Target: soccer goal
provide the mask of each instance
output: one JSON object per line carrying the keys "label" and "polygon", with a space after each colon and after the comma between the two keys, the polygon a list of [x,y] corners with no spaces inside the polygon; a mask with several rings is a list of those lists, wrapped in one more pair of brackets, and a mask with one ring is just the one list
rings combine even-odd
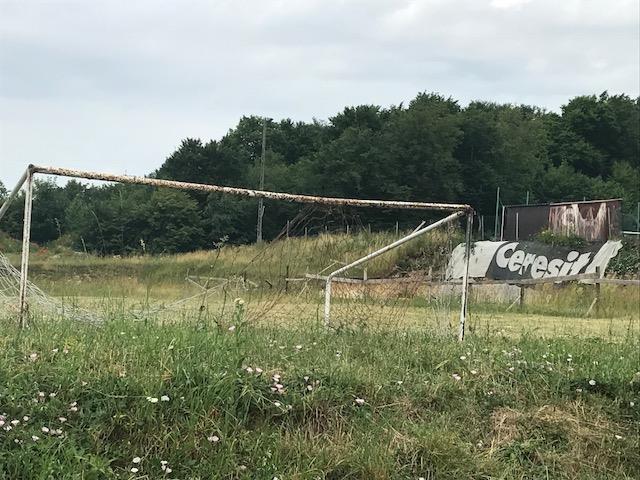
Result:
{"label": "soccer goal", "polygon": [[[118,311],[140,317],[156,315],[175,320],[193,311],[199,320],[210,319],[219,325],[233,329],[238,321],[285,322],[293,317],[315,319],[328,328],[392,322],[413,315],[420,321],[420,309],[434,292],[425,293],[424,287],[442,276],[450,252],[458,241],[466,242],[466,271],[454,295],[459,295],[458,338],[463,340],[468,307],[468,271],[473,213],[471,206],[462,204],[324,197],[59,168],[30,165],[0,208],[0,222],[20,194],[24,196],[22,243],[18,269],[0,251],[0,303],[14,309],[24,327],[36,309],[96,322],[104,316],[105,298],[119,300]],[[113,187],[76,202],[74,216],[97,237],[93,245],[79,234],[74,256],[56,271],[68,270],[74,281],[65,278],[47,279],[40,268],[33,283],[29,281],[34,182],[36,174],[106,182]],[[101,208],[101,201],[119,195],[124,213],[135,209],[140,197],[125,188],[140,188],[153,202],[137,223],[123,220],[118,234],[127,249],[115,254],[101,214],[119,220],[118,213]],[[201,220],[193,234],[206,239],[198,251],[177,256],[164,253],[157,238],[180,227],[175,236],[185,235],[184,218],[189,214]],[[250,218],[255,222],[255,204],[259,198],[267,203],[267,213],[259,212],[265,218],[266,241],[255,243],[241,237],[238,226]],[[152,221],[155,211],[171,208],[160,192],[180,190],[196,198],[188,200],[185,207]],[[120,265],[126,265],[127,274],[104,281],[88,295],[82,290]],[[133,282],[130,297],[121,292],[128,282]],[[85,261],[89,263],[77,268],[68,267]],[[49,289],[39,283],[42,276]],[[130,246],[133,237],[137,248]]]}

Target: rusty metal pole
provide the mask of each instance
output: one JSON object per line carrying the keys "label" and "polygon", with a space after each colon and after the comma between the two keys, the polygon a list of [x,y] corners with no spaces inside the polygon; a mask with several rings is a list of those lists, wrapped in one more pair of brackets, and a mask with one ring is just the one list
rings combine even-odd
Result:
{"label": "rusty metal pole", "polygon": [[29,168],[27,171],[25,201],[23,227],[23,237],[21,261],[21,271],[19,291],[19,314],[20,326],[23,328],[27,326],[28,307],[27,300],[27,284],[29,260],[31,220],[33,185],[33,173]]}
{"label": "rusty metal pole", "polygon": [[473,213],[467,213],[467,220],[465,244],[465,259],[464,272],[462,280],[462,286],[460,318],[458,337],[458,339],[461,343],[464,340],[465,328],[468,312],[469,282],[469,272],[471,248],[472,235]]}
{"label": "rusty metal pole", "polygon": [[147,185],[177,189],[210,192],[216,192],[253,198],[261,198],[298,203],[304,203],[326,205],[334,205],[375,208],[389,208],[442,211],[472,211],[472,206],[465,204],[442,203],[428,202],[417,202],[386,200],[360,199],[315,196],[295,194],[207,184],[158,179],[154,178],[112,174],[55,167],[39,166],[30,165],[31,172],[76,178],[81,178],[121,183]]}
{"label": "rusty metal pole", "polygon": [[[265,118],[263,122],[262,141],[262,147],[260,163],[260,174],[259,189],[264,190],[265,163],[266,149],[266,139],[267,123]],[[263,228],[264,204],[264,200],[261,196],[258,201],[257,224],[257,243],[261,243],[263,240]]]}

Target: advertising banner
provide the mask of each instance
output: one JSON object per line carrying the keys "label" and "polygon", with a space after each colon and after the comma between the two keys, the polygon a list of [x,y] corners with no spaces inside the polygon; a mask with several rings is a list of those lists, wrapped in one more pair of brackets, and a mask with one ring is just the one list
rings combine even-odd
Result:
{"label": "advertising banner", "polygon": [[[621,241],[609,241],[577,248],[560,247],[536,242],[499,242],[483,241],[474,243],[472,247],[469,273],[472,278],[483,278],[497,280],[535,279],[553,277],[560,277],[584,273],[596,273],[598,266],[603,276],[609,262],[617,253],[621,246]],[[453,250],[447,270],[447,280],[461,279],[464,271],[464,244],[460,244]]]}

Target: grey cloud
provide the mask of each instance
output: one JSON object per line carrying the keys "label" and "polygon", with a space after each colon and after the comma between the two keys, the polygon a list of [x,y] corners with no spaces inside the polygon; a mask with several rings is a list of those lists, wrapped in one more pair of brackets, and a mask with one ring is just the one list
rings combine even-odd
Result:
{"label": "grey cloud", "polygon": [[371,103],[386,105],[406,102],[419,91],[437,91],[465,102],[476,99],[535,104],[554,110],[572,96],[606,90],[638,96],[639,16],[637,1],[550,0],[308,1],[148,1],[50,2],[0,0],[0,180],[10,184],[28,162],[145,173],[157,167],[184,136],[220,137],[245,113],[307,120],[326,117],[348,104]]}

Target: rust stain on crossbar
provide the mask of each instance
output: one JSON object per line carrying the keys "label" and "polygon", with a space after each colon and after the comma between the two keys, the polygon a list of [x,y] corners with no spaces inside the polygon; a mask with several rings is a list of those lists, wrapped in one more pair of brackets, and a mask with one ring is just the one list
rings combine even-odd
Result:
{"label": "rust stain on crossbar", "polygon": [[27,168],[30,172],[77,178],[82,178],[112,182],[147,185],[170,188],[223,193],[247,197],[264,198],[300,203],[322,204],[326,205],[404,209],[451,211],[460,211],[473,212],[471,205],[461,204],[436,203],[381,200],[352,199],[294,194],[215,185],[167,180],[135,176],[113,174],[54,167],[31,165]]}

